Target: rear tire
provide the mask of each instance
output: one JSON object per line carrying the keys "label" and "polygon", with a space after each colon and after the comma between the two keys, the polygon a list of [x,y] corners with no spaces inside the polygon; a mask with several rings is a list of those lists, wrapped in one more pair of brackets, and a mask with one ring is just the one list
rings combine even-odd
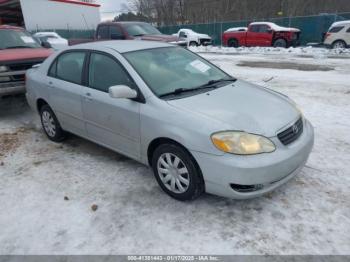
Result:
{"label": "rear tire", "polygon": [[57,118],[51,108],[47,105],[43,105],[40,109],[40,115],[42,126],[46,135],[51,141],[55,142],[59,142],[63,141],[66,137],[66,133],[64,131],[61,127]]}
{"label": "rear tire", "polygon": [[158,147],[153,154],[152,159],[152,165],[155,177],[159,185],[163,191],[173,198],[182,201],[187,201],[197,199],[204,191],[204,183],[201,172],[192,156],[185,150],[181,147],[173,144],[163,144]]}
{"label": "rear tire", "polygon": [[287,43],[286,40],[282,39],[277,39],[274,43],[274,45],[272,45],[276,48],[278,47],[282,48],[286,48],[287,47]]}
{"label": "rear tire", "polygon": [[332,49],[345,49],[346,47],[346,43],[342,40],[339,40],[335,41],[332,45]]}
{"label": "rear tire", "polygon": [[196,47],[199,45],[195,42],[193,41],[189,43],[189,46],[192,47]]}
{"label": "rear tire", "polygon": [[232,47],[236,48],[239,47],[239,44],[237,40],[235,39],[230,39],[228,42],[228,47]]}

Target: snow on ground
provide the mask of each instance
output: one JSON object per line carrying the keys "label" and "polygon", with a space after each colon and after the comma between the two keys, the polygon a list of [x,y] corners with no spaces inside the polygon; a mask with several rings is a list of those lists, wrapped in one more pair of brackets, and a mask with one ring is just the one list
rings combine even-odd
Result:
{"label": "snow on ground", "polygon": [[[234,76],[268,87],[288,95],[298,103],[315,128],[315,146],[308,163],[299,176],[266,197],[245,201],[237,201],[206,195],[193,202],[177,202],[161,192],[150,170],[134,161],[82,139],[73,137],[61,144],[55,144],[48,141],[41,130],[38,117],[28,109],[23,97],[0,100],[0,254],[209,254],[350,254],[350,107],[350,60],[345,57],[328,58],[298,56],[294,53],[281,52],[277,54],[255,53],[223,54],[208,52],[202,55]],[[95,212],[90,208],[94,203],[99,207]]]}

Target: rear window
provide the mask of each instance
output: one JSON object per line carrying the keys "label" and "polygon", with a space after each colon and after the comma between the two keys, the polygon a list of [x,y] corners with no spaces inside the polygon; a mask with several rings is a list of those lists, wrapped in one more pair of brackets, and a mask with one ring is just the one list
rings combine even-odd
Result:
{"label": "rear window", "polygon": [[345,26],[337,26],[332,28],[328,31],[331,33],[337,33],[341,31],[344,27]]}
{"label": "rear window", "polygon": [[[77,84],[81,84],[82,82],[82,74],[84,63],[85,57],[85,53],[83,52],[71,52],[63,54],[57,58],[57,69],[53,63],[52,70],[56,69],[56,75],[57,78],[73,83]],[[50,74],[53,73],[50,69]]]}

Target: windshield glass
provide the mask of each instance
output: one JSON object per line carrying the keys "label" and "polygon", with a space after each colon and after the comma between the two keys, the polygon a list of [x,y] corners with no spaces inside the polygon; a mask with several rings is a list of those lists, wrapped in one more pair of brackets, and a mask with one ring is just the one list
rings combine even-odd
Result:
{"label": "windshield glass", "polygon": [[125,28],[129,35],[133,36],[152,35],[158,35],[162,33],[159,31],[154,27],[149,24],[145,23],[138,23],[136,24],[124,24]]}
{"label": "windshield glass", "polygon": [[199,56],[181,47],[169,47],[165,48],[160,48],[131,52],[124,54],[126,58],[157,96],[161,96],[173,92],[178,89],[186,90],[187,89],[191,89],[205,85],[210,81],[214,81],[222,79],[233,79],[231,77]]}
{"label": "windshield glass", "polygon": [[32,37],[29,33],[24,31],[8,30],[0,30],[0,49],[21,48],[39,48],[40,46]]}

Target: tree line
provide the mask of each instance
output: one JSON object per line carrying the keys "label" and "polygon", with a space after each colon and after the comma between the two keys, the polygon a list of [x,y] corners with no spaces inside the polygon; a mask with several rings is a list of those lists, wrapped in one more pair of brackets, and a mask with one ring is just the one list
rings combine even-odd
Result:
{"label": "tree line", "polygon": [[[316,15],[322,13],[329,13],[350,12],[350,0],[130,0],[130,9],[142,20],[162,25],[190,24],[219,22],[226,21],[255,20],[276,17],[286,17]],[[131,14],[127,17],[131,19]]]}

